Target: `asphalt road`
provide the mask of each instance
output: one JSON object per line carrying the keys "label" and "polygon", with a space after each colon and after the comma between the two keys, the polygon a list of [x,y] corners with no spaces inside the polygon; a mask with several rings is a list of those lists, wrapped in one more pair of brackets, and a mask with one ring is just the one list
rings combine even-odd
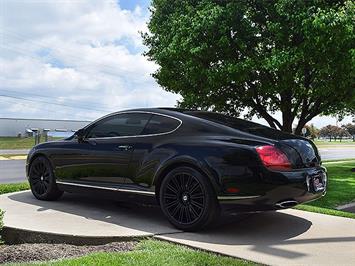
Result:
{"label": "asphalt road", "polygon": [[25,166],[25,160],[2,160],[4,161],[0,161],[0,183],[16,183],[26,181]]}
{"label": "asphalt road", "polygon": [[346,147],[348,148],[343,147],[325,148],[319,148],[319,153],[321,154],[322,160],[334,160],[351,158],[355,158],[355,146],[351,147]]}
{"label": "asphalt road", "polygon": [[0,153],[1,155],[6,154],[4,155],[19,154],[28,154],[29,150],[30,149],[0,149]]}
{"label": "asphalt road", "polygon": [[[25,168],[25,160],[5,160],[0,162],[0,183],[13,183],[26,181]],[[319,150],[323,161],[324,160],[331,160],[340,159],[355,158],[355,147],[337,147],[335,148],[320,148]]]}

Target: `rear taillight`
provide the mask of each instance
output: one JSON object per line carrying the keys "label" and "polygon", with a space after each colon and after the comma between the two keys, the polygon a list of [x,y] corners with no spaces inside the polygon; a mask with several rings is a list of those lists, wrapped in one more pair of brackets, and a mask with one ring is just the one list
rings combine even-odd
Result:
{"label": "rear taillight", "polygon": [[268,168],[272,170],[284,170],[284,171],[292,169],[291,164],[287,157],[282,151],[275,147],[271,145],[267,145],[265,146],[260,146],[256,148],[256,150],[263,164]]}

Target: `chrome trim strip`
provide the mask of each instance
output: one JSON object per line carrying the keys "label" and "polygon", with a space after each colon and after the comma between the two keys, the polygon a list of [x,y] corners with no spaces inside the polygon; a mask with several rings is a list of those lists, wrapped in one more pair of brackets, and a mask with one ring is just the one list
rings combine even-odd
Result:
{"label": "chrome trim strip", "polygon": [[126,189],[113,188],[98,186],[84,184],[80,184],[76,183],[68,182],[57,181],[56,183],[58,184],[74,186],[83,187],[84,187],[107,190],[119,192],[123,192],[139,194],[146,195],[155,195],[155,192],[147,191],[134,190]]}
{"label": "chrome trim strip", "polygon": [[126,189],[118,189],[119,192],[124,192],[133,193],[145,195],[155,195],[155,192],[147,191],[134,190]]}
{"label": "chrome trim strip", "polygon": [[235,200],[248,199],[257,198],[261,196],[259,195],[255,196],[218,196],[217,199],[220,200]]}
{"label": "chrome trim strip", "polygon": [[121,111],[123,112],[118,112],[110,114],[96,120],[85,127],[84,128],[84,129],[88,128],[92,125],[111,116],[120,115],[118,114],[135,113],[146,113],[154,115],[158,115],[168,117],[176,120],[180,122],[180,124],[173,130],[167,132],[154,134],[139,135],[127,136],[106,137],[96,138],[87,138],[88,140],[105,139],[112,139],[129,138],[142,137],[153,136],[157,136],[164,135],[172,133],[178,129],[182,124],[182,120],[180,119],[169,115],[163,114],[147,111]]}
{"label": "chrome trim strip", "polygon": [[107,190],[114,191],[118,191],[118,189],[116,188],[101,187],[97,186],[89,185],[85,184],[81,184],[69,182],[56,181],[57,184],[69,185],[74,186],[82,187],[95,188]]}

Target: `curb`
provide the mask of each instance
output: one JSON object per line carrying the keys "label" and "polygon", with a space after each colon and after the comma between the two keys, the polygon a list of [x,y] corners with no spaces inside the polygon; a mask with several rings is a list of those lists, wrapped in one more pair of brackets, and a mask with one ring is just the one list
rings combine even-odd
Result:
{"label": "curb", "polygon": [[355,202],[352,202],[350,203],[336,207],[337,210],[342,210],[350,208],[355,207]]}
{"label": "curb", "polygon": [[11,156],[13,155],[9,155],[3,156],[5,155],[0,155],[0,161],[9,160],[25,160],[27,159],[27,155],[17,155]]}
{"label": "curb", "polygon": [[78,245],[100,245],[107,244],[113,242],[121,242],[142,240],[150,237],[155,236],[153,234],[144,236],[115,236],[111,237],[107,236],[85,236],[71,235],[59,234],[28,230],[10,227],[4,226],[2,230],[2,240],[7,244],[13,244],[36,243],[65,244]]}

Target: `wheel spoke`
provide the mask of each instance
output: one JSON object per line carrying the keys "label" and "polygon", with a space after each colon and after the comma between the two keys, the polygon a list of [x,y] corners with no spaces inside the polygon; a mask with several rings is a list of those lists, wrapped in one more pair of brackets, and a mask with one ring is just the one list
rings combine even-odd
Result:
{"label": "wheel spoke", "polygon": [[170,214],[168,215],[178,222],[184,224],[190,224],[194,222],[199,219],[202,214],[205,207],[205,194],[200,182],[192,175],[186,172],[183,172],[171,177],[166,185],[165,190],[163,195],[164,199],[164,206],[165,210]]}
{"label": "wheel spoke", "polygon": [[188,223],[190,223],[192,220],[189,206],[185,207],[185,214],[187,222]]}
{"label": "wheel spoke", "polygon": [[184,211],[183,208],[185,207],[181,207],[179,211],[179,221],[183,221],[183,215]]}
{"label": "wheel spoke", "polygon": [[167,188],[173,192],[173,193],[178,194],[178,189],[177,191],[176,187],[173,187],[172,184],[168,184],[167,187]]}
{"label": "wheel spoke", "polygon": [[171,216],[175,217],[175,216],[178,212],[181,207],[180,204],[177,204],[173,211],[172,210]]}
{"label": "wheel spoke", "polygon": [[175,200],[170,202],[165,205],[167,207],[165,208],[170,208],[174,206],[179,204],[178,200],[177,199]]}
{"label": "wheel spoke", "polygon": [[188,179],[186,183],[186,189],[188,190],[189,189],[191,184],[193,180],[193,178],[189,175],[188,174]]}
{"label": "wheel spoke", "polygon": [[203,199],[204,198],[204,194],[202,193],[195,193],[197,194],[193,194],[189,197],[191,197],[191,199]]}
{"label": "wheel spoke", "polygon": [[45,194],[48,190],[50,185],[50,180],[51,174],[50,170],[46,164],[42,161],[37,159],[31,167],[30,177],[30,181],[33,188],[33,190],[36,194],[41,195]]}
{"label": "wheel spoke", "polygon": [[192,195],[196,189],[199,188],[199,184],[196,180],[195,183],[189,190],[189,191]]}
{"label": "wheel spoke", "polygon": [[177,179],[175,178],[176,177],[172,178],[171,182],[172,180],[172,184],[176,189],[176,191],[179,191],[180,190],[180,186]]}
{"label": "wheel spoke", "polygon": [[165,192],[164,197],[167,199],[177,199],[178,197],[176,194],[166,193]]}
{"label": "wheel spoke", "polygon": [[194,200],[191,200],[191,205],[196,207],[200,209],[203,209],[203,204],[200,203]]}
{"label": "wheel spoke", "polygon": [[192,214],[193,218],[194,219],[198,217],[199,215],[195,210],[193,207],[193,206],[190,205],[189,207],[190,209],[190,213]]}

